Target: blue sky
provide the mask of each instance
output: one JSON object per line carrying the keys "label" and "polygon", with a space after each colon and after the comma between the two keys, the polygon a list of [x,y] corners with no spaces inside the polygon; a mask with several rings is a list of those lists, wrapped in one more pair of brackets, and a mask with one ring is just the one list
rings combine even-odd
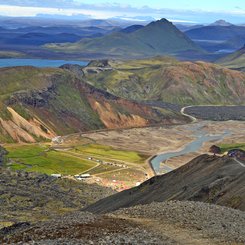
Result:
{"label": "blue sky", "polygon": [[175,0],[169,1],[161,0],[127,0],[121,1],[115,0],[111,1],[105,0],[0,0],[0,15],[17,16],[33,16],[41,14],[50,15],[83,16],[87,18],[109,18],[118,17],[128,19],[132,18],[139,19],[148,19],[152,18],[156,19],[165,18],[177,22],[202,23],[209,23],[219,19],[224,19],[233,23],[245,23],[245,0]]}

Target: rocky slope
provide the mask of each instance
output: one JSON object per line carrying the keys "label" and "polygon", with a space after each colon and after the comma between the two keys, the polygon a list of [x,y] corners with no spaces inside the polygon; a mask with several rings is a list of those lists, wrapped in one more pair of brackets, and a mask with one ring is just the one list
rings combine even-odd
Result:
{"label": "rocky slope", "polygon": [[245,216],[244,212],[227,208],[203,203],[187,202],[171,202],[153,203],[149,205],[142,205],[127,209],[123,209],[111,214],[104,215],[102,216],[84,212],[76,212],[70,215],[59,217],[47,222],[40,222],[36,224],[20,223],[14,225],[0,230],[0,242],[15,244],[23,243],[28,244],[93,244],[138,244],[175,245],[193,244],[197,245],[220,244],[244,244],[245,240],[245,233],[244,229],[245,221]]}
{"label": "rocky slope", "polygon": [[48,176],[35,173],[17,172],[7,170],[0,167],[0,210],[1,214],[0,221],[0,227],[7,223],[30,222],[35,222],[50,219],[82,208],[95,201],[105,197],[114,193],[113,189],[106,188],[96,185],[90,185],[72,180],[68,179],[59,179]]}
{"label": "rocky slope", "polygon": [[145,126],[153,124],[182,122],[186,120],[180,114],[170,111],[164,110],[134,102],[114,96],[109,93],[94,87],[83,81],[83,71],[77,67],[65,66],[61,68],[46,68],[22,67],[4,68],[0,69],[0,83],[1,87],[0,102],[1,111],[0,114],[0,142],[35,142],[41,139],[49,139],[57,135],[62,135],[76,132],[106,128],[121,128]]}
{"label": "rocky slope", "polygon": [[100,72],[86,73],[84,79],[90,82],[96,86],[116,95],[124,98],[136,100],[144,100],[161,101],[184,105],[205,104],[227,105],[232,104],[244,104],[245,98],[245,74],[241,72],[230,70],[215,64],[200,62],[180,62],[174,59],[165,57],[158,57],[150,59],[126,61],[109,61],[110,67],[103,71],[99,67]]}
{"label": "rocky slope", "polygon": [[92,205],[85,210],[89,211],[101,213],[141,204],[148,204],[154,202],[160,202],[170,200],[191,200],[217,204],[235,208],[245,210],[245,185],[244,180],[245,168],[240,165],[234,160],[227,157],[222,157],[205,155],[201,155],[180,168],[161,176],[157,176],[145,182],[138,187],[124,191],[104,199]]}

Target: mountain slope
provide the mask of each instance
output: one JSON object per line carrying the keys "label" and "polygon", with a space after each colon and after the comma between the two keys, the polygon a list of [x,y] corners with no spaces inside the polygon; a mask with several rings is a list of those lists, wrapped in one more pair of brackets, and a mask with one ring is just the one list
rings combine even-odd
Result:
{"label": "mountain slope", "polygon": [[[84,79],[98,87],[118,96],[135,100],[149,100],[169,102],[171,103],[188,105],[199,104],[242,104],[245,100],[245,74],[237,71],[230,70],[214,64],[202,62],[180,62],[174,59],[161,57],[157,57],[151,59],[137,60],[118,62],[120,61],[109,61],[111,68],[97,73],[85,73]],[[85,71],[89,68],[84,68]]]}
{"label": "mountain slope", "polygon": [[0,140],[3,142],[9,142],[13,141],[22,142],[35,142],[40,139],[51,138],[57,135],[63,135],[81,131],[109,128],[122,128],[144,126],[161,123],[173,123],[187,119],[177,113],[144,105],[114,96],[102,90],[96,88],[84,82],[81,77],[83,72],[71,71],[69,69],[53,68],[45,68],[41,69],[32,67],[16,67],[14,68],[4,68],[0,69],[0,83],[1,87],[0,98]]}
{"label": "mountain slope", "polygon": [[148,204],[154,202],[161,202],[171,200],[187,200],[198,201],[217,204],[235,208],[245,210],[245,178],[244,180],[245,169],[232,159],[225,157],[221,157],[205,155],[201,155],[180,168],[161,176],[156,176],[137,187],[121,192],[97,202],[88,207],[85,211],[102,213],[112,211],[120,208],[124,208],[141,204]]}
{"label": "mountain slope", "polygon": [[91,55],[98,54],[98,53],[105,56],[122,57],[126,58],[152,56],[160,54],[176,54],[182,51],[201,51],[192,41],[176,28],[173,24],[169,22],[165,19],[151,23],[144,27],[138,29],[133,27],[134,31],[118,32],[113,33],[100,38],[88,39],[72,44],[52,44],[45,46],[57,51],[74,52],[84,52]]}
{"label": "mountain slope", "polygon": [[0,199],[2,204],[0,208],[1,212],[0,229],[3,221],[14,222],[36,222],[42,220],[46,220],[65,213],[80,209],[95,201],[110,195],[114,193],[111,189],[98,186],[100,185],[90,185],[72,180],[68,179],[58,179],[42,174],[10,171],[0,167],[0,176],[1,182],[0,189],[1,195]]}
{"label": "mountain slope", "polygon": [[225,66],[229,68],[238,70],[243,71],[245,71],[245,46],[244,44],[243,48],[217,61],[217,63]]}

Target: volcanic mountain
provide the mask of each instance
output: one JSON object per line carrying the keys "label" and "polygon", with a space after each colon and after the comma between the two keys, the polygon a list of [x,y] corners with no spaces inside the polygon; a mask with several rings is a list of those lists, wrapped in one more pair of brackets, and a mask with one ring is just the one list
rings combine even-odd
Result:
{"label": "volcanic mountain", "polygon": [[107,128],[109,129],[145,126],[153,124],[183,122],[186,118],[175,112],[149,106],[123,99],[97,88],[83,81],[83,72],[79,66],[68,66],[61,68],[46,68],[22,67],[4,68],[0,69],[0,83],[1,87],[0,102],[0,142],[35,142],[41,139],[51,138],[57,135],[62,135],[76,132]]}
{"label": "volcanic mountain", "polygon": [[[97,73],[85,73],[84,79],[98,87],[120,97],[128,99],[150,101],[162,101],[176,104],[189,105],[199,104],[214,105],[229,105],[244,104],[245,100],[245,74],[241,72],[230,70],[218,65],[204,62],[180,62],[172,58],[162,57],[154,57],[156,58],[138,60],[124,61],[109,61],[111,69]],[[90,66],[95,66],[100,65],[93,62]]]}
{"label": "volcanic mountain", "polygon": [[76,43],[60,44],[52,44],[45,46],[57,51],[71,52],[84,52],[91,56],[98,54],[105,56],[129,58],[151,56],[165,54],[177,54],[183,51],[200,51],[200,48],[196,45],[184,34],[180,31],[170,22],[165,19],[158,20],[160,21],[152,22],[144,27],[135,27],[129,28],[124,31],[112,33],[103,37],[82,40]]}

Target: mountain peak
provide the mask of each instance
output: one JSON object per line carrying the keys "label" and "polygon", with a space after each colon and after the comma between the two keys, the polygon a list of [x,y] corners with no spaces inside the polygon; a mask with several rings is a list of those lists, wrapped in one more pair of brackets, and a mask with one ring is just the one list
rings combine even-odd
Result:
{"label": "mountain peak", "polygon": [[234,25],[226,21],[221,19],[222,20],[218,20],[211,24],[209,25],[212,26],[230,26]]}
{"label": "mountain peak", "polygon": [[155,22],[160,23],[164,23],[173,24],[165,18],[163,18]]}
{"label": "mountain peak", "polygon": [[172,23],[166,19],[165,18],[161,18],[163,19],[160,19],[156,21],[151,22],[149,25],[158,25],[167,24],[171,24],[172,26]]}

